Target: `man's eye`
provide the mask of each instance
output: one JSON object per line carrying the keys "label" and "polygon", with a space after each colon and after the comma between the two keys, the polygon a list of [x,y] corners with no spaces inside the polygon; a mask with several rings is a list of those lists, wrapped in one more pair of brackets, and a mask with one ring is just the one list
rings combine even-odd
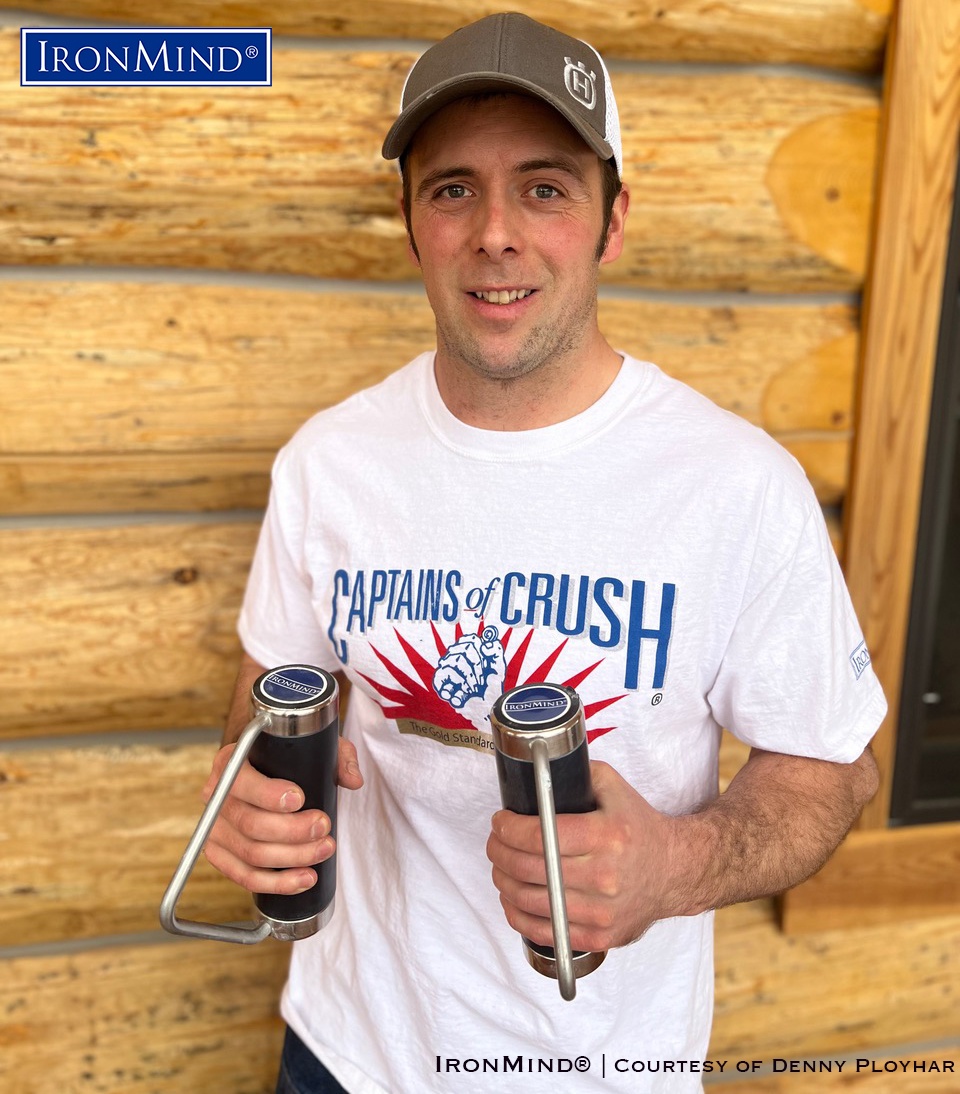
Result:
{"label": "man's eye", "polygon": [[468,192],[466,187],[460,184],[451,184],[441,190],[440,196],[456,200],[465,197]]}
{"label": "man's eye", "polygon": [[555,187],[545,184],[539,184],[534,187],[533,191],[536,197],[540,199],[548,199],[557,196],[559,192]]}

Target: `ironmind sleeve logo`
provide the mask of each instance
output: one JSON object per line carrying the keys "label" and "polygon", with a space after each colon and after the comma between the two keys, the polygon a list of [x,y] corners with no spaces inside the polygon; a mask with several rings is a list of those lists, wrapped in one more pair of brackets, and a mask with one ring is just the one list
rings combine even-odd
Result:
{"label": "ironmind sleeve logo", "polygon": [[[645,580],[512,571],[476,586],[466,582],[459,570],[421,569],[376,569],[351,572],[341,569],[335,573],[328,635],[342,664],[348,664],[350,638],[368,638],[379,625],[390,624],[402,632],[404,623],[455,623],[466,613],[487,624],[553,630],[564,636],[584,638],[598,650],[624,649],[624,689],[636,691],[641,685],[641,654],[653,654],[653,665],[643,675],[653,689],[663,689],[667,671],[677,591],[674,583],[651,583]],[[494,641],[477,646],[477,658],[482,668],[479,676],[496,674],[498,666]]]}

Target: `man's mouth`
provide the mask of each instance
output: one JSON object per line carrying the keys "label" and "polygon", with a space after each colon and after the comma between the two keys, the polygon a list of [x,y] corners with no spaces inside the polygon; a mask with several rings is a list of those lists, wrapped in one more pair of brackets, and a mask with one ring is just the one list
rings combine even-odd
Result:
{"label": "man's mouth", "polygon": [[505,290],[473,291],[472,295],[489,303],[504,305],[511,303],[524,298],[532,294],[536,290],[530,289],[513,289]]}

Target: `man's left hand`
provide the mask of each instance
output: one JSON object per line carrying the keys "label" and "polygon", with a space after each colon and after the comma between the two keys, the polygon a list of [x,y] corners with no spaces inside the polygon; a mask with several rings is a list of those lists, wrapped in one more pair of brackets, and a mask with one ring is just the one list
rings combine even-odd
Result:
{"label": "man's left hand", "polygon": [[[557,815],[558,832],[572,949],[595,951],[626,945],[640,937],[654,921],[678,913],[671,905],[676,836],[674,819],[657,811],[607,763],[595,761],[590,763],[597,810],[590,813]],[[539,818],[502,810],[494,814],[486,851],[493,866],[493,880],[510,926],[537,944],[554,945]]]}

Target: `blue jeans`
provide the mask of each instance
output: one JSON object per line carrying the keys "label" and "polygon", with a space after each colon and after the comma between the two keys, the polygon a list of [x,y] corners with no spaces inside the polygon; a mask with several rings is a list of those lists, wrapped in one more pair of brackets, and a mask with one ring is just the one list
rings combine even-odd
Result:
{"label": "blue jeans", "polygon": [[345,1090],[293,1031],[288,1027],[286,1032],[275,1094],[348,1094]]}

